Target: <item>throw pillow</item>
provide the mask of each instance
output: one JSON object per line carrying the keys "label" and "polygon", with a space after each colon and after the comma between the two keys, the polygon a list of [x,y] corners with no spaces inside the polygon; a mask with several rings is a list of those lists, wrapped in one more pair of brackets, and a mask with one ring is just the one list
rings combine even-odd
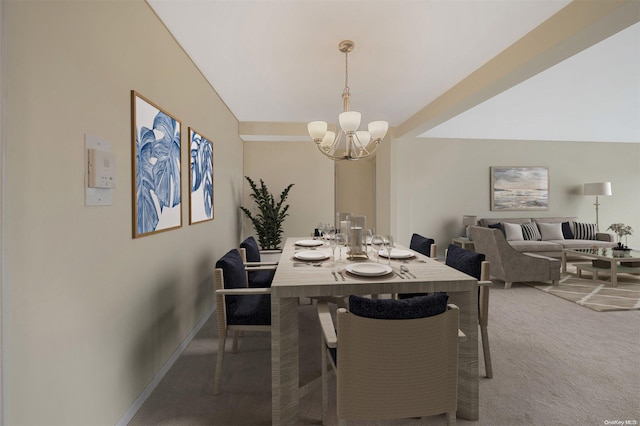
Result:
{"label": "throw pillow", "polygon": [[505,232],[503,227],[501,223],[497,223],[495,224],[490,224],[489,223],[488,228],[499,229],[505,236]]}
{"label": "throw pillow", "polygon": [[524,240],[533,240],[538,241],[542,239],[541,234],[536,223],[522,223],[521,226]]}
{"label": "throw pillow", "polygon": [[575,232],[575,236],[574,234],[575,239],[590,240],[595,240],[596,238],[597,227],[596,224],[583,223],[575,222],[574,224]]}
{"label": "throw pillow", "polygon": [[564,240],[564,236],[562,230],[562,225],[559,221],[558,223],[540,223],[538,224],[543,241],[556,240]]}
{"label": "throw pillow", "polygon": [[434,293],[429,295],[400,300],[388,299],[371,299],[354,295],[349,296],[349,311],[356,315],[369,318],[384,319],[410,319],[427,317],[437,315],[445,312],[447,304],[448,296],[446,293]]}
{"label": "throw pillow", "polygon": [[524,238],[521,225],[519,224],[515,224],[506,222],[501,224],[504,229],[507,241],[524,241]]}
{"label": "throw pillow", "polygon": [[574,235],[571,229],[571,225],[570,222],[563,222],[562,225],[562,232],[565,240],[566,239],[574,239]]}

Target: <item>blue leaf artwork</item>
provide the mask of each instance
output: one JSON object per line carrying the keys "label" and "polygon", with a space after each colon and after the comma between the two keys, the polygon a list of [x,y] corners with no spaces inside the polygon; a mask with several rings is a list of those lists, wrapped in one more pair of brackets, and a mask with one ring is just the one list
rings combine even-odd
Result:
{"label": "blue leaf artwork", "polygon": [[189,127],[190,143],[190,210],[191,214],[190,219],[191,224],[213,219],[213,143],[193,129]]}
{"label": "blue leaf artwork", "polygon": [[155,232],[180,227],[181,222],[181,123],[152,104],[140,95],[132,91],[134,112],[135,138],[135,204],[134,238]]}

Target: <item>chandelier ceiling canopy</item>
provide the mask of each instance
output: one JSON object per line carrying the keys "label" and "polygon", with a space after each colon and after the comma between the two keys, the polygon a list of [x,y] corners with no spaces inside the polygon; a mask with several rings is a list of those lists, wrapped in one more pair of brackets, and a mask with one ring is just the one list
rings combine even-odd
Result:
{"label": "chandelier ceiling canopy", "polygon": [[367,157],[374,153],[388,131],[388,121],[373,121],[368,124],[368,130],[358,130],[361,119],[361,113],[350,109],[350,91],[348,85],[348,54],[354,49],[354,42],[350,40],[345,40],[339,43],[339,51],[345,54],[345,86],[342,93],[343,105],[343,112],[339,114],[339,122],[340,128],[337,134],[329,129],[326,121],[313,121],[308,124],[308,132],[320,151],[326,156],[335,160],[356,160]]}

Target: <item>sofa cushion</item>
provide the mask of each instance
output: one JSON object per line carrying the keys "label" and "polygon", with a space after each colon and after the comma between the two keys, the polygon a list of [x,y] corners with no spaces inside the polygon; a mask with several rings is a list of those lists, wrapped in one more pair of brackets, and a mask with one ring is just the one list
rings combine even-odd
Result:
{"label": "sofa cushion", "polygon": [[520,252],[530,252],[534,253],[545,252],[556,252],[561,254],[563,246],[559,242],[545,241],[510,241],[509,244],[515,249]]}
{"label": "sofa cushion", "polygon": [[507,241],[523,241],[524,239],[523,235],[522,228],[520,224],[516,224],[505,222],[502,225],[504,229]]}
{"label": "sofa cushion", "polygon": [[584,223],[579,222],[575,222],[574,227],[575,230],[574,235],[575,239],[588,240],[595,240],[596,238],[597,227],[596,224]]}
{"label": "sofa cushion", "polygon": [[562,231],[564,239],[574,239],[574,236],[571,225],[571,222],[563,222],[562,225]]}
{"label": "sofa cushion", "polygon": [[539,223],[538,225],[543,241],[561,240],[565,239],[562,230],[562,223]]}
{"label": "sofa cushion", "polygon": [[531,240],[538,241],[542,239],[541,234],[536,223],[526,223],[521,225],[524,240]]}

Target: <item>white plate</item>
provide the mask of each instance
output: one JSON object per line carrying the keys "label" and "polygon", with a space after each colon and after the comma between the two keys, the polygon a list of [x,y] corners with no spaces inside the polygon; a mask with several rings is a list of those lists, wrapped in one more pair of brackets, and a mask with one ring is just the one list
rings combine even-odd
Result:
{"label": "white plate", "polygon": [[368,262],[366,263],[359,263],[351,264],[347,265],[346,270],[351,273],[356,275],[367,276],[380,276],[385,275],[392,272],[392,268],[387,265],[376,263],[372,263]]}
{"label": "white plate", "polygon": [[302,251],[294,254],[294,258],[301,260],[311,261],[315,261],[322,260],[329,258],[328,254],[322,251],[314,250],[308,250]]}
{"label": "white plate", "polygon": [[308,247],[313,247],[322,246],[323,242],[319,240],[300,240],[295,242],[295,245],[299,246]]}
{"label": "white plate", "polygon": [[[414,253],[411,251],[399,249],[392,249],[391,252],[390,257],[393,259],[405,259],[414,257]],[[378,254],[382,257],[388,258],[389,254],[386,249],[381,249]]]}

